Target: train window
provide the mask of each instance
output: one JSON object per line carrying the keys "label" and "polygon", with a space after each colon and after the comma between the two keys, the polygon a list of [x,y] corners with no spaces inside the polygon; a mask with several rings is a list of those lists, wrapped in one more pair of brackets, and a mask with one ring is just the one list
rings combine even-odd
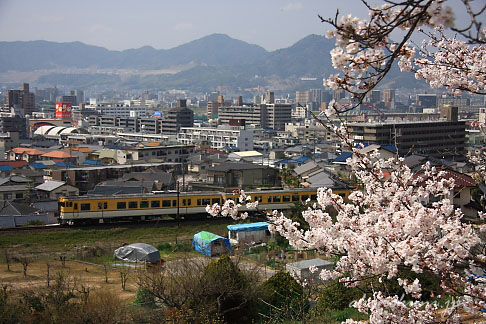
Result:
{"label": "train window", "polygon": [[74,203],[74,210],[77,210],[78,208],[78,204],[76,203]]}
{"label": "train window", "polygon": [[90,203],[83,203],[81,204],[80,205],[82,211],[90,210]]}
{"label": "train window", "polygon": [[128,208],[134,209],[138,208],[138,202],[136,201],[129,201],[128,206]]}
{"label": "train window", "polygon": [[209,198],[203,198],[202,201],[202,205],[207,205],[211,204],[211,202]]}
{"label": "train window", "polygon": [[140,204],[140,208],[148,208],[149,206],[149,202],[147,201],[141,201]]}
{"label": "train window", "polygon": [[270,196],[267,197],[267,202],[271,203],[272,201],[272,197]]}
{"label": "train window", "polygon": [[171,205],[171,201],[169,200],[163,200],[162,203],[162,207],[170,207]]}
{"label": "train window", "polygon": [[172,205],[173,207],[177,206],[177,200],[172,200]]}
{"label": "train window", "polygon": [[117,202],[117,209],[126,209],[126,202]]}
{"label": "train window", "polygon": [[160,208],[160,201],[151,201],[151,208]]}
{"label": "train window", "polygon": [[310,197],[307,195],[302,195],[302,201],[306,202],[305,201]]}
{"label": "train window", "polygon": [[290,196],[286,195],[285,195],[283,196],[282,197],[282,201],[285,202],[290,202]]}
{"label": "train window", "polygon": [[220,198],[213,198],[212,200],[212,204],[220,204]]}
{"label": "train window", "polygon": [[337,195],[341,196],[339,197],[346,198],[345,194],[343,193],[341,193]]}
{"label": "train window", "polygon": [[65,203],[63,202],[59,202],[59,206],[61,207],[65,207]]}
{"label": "train window", "polygon": [[281,197],[279,196],[273,196],[273,202],[280,202],[281,201]]}
{"label": "train window", "polygon": [[99,202],[98,205],[98,209],[102,209],[102,202]]}
{"label": "train window", "polygon": [[191,206],[192,202],[191,204],[191,199],[188,199],[187,201],[187,205],[190,206]]}
{"label": "train window", "polygon": [[313,201],[317,200],[317,195],[311,195],[311,200],[315,200]]}
{"label": "train window", "polygon": [[257,196],[253,199],[256,199],[253,201],[263,202],[263,200],[262,196]]}
{"label": "train window", "polygon": [[105,202],[103,204],[103,209],[107,209],[108,208],[108,204],[109,203]]}
{"label": "train window", "polygon": [[72,207],[73,205],[73,203],[72,202],[68,202],[67,205],[67,207]]}
{"label": "train window", "polygon": [[299,200],[299,195],[292,195],[292,202],[298,202]]}
{"label": "train window", "polygon": [[201,206],[202,202],[202,200],[201,199],[197,199],[197,205],[200,206]]}
{"label": "train window", "polygon": [[185,206],[186,206],[186,199],[183,199],[182,201],[182,205]]}

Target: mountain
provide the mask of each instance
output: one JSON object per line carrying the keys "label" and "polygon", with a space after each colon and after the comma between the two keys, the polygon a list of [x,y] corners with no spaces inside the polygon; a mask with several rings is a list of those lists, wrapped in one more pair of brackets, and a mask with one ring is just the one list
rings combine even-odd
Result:
{"label": "mountain", "polygon": [[[261,86],[288,91],[300,90],[322,86],[322,79],[337,71],[332,68],[329,51],[335,46],[333,41],[318,35],[309,35],[289,47],[270,52],[257,45],[249,44],[222,34],[213,34],[167,50],[158,50],[149,46],[121,51],[112,51],[101,47],[83,44],[79,42],[59,43],[44,41],[16,42],[0,42],[0,76],[7,71],[33,71],[40,70],[32,80],[24,80],[40,86],[62,85],[73,88],[89,88],[97,85],[98,89],[115,88],[145,89],[149,88],[166,89],[176,88],[203,91],[212,90],[219,86],[225,86],[232,89],[253,88]],[[407,86],[420,87],[412,73],[401,73],[394,67],[389,76],[384,80],[387,87]],[[315,78],[315,81],[301,81],[302,77]],[[1,81],[7,82],[3,77]]]}
{"label": "mountain", "polygon": [[80,42],[62,43],[43,41],[13,42],[0,42],[0,73],[11,70],[18,71],[26,71],[52,69],[92,68],[97,69],[139,69],[143,70],[166,69],[176,66],[187,64],[192,62],[199,65],[213,65],[218,66],[248,63],[267,55],[267,51],[261,47],[231,38],[222,34],[213,34],[168,50],[157,50],[149,46],[121,51],[112,51],[101,47],[84,44]]}

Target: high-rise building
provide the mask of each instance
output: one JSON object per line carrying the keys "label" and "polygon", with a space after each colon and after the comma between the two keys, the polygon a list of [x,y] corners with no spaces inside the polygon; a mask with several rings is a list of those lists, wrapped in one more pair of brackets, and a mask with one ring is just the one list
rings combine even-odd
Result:
{"label": "high-rise building", "polygon": [[273,91],[267,91],[265,95],[265,103],[267,104],[271,104],[275,103],[275,96]]}
{"label": "high-rise building", "polygon": [[369,102],[372,104],[377,104],[381,102],[381,91],[379,90],[372,90],[370,94],[370,97]]}
{"label": "high-rise building", "polygon": [[296,104],[299,105],[305,106],[307,103],[311,101],[310,98],[310,92],[308,91],[296,91]]}
{"label": "high-rise building", "polygon": [[309,101],[311,102],[315,102],[320,106],[323,100],[322,97],[322,89],[310,89],[309,92]]}
{"label": "high-rise building", "polygon": [[28,83],[22,83],[22,90],[7,90],[6,97],[6,104],[9,108],[13,108],[16,115],[26,116],[27,115],[32,115],[35,109],[35,94],[30,92]]}
{"label": "high-rise building", "polygon": [[186,107],[186,99],[181,99],[177,101],[177,107],[172,109],[167,112],[166,117],[162,121],[162,133],[167,134],[177,134],[181,127],[193,127],[194,121],[194,113],[191,109]]}
{"label": "high-rise building", "polygon": [[387,89],[383,91],[383,100],[385,104],[385,108],[390,109],[394,109],[395,104],[396,90],[394,89]]}

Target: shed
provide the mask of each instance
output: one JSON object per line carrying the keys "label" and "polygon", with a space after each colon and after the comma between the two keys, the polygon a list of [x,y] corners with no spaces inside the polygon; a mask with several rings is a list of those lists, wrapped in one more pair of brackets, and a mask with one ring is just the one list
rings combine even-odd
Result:
{"label": "shed", "polygon": [[257,222],[255,223],[240,224],[230,225],[227,226],[229,232],[228,236],[231,244],[237,244],[251,242],[268,242],[271,236],[270,232],[268,230],[268,222]]}
{"label": "shed", "polygon": [[231,253],[231,247],[229,239],[220,236],[206,231],[202,231],[194,235],[192,243],[196,251],[208,256],[215,256],[223,254]]}
{"label": "shed", "polygon": [[114,256],[119,259],[126,261],[133,262],[143,262],[156,263],[160,262],[160,252],[156,248],[151,245],[143,243],[133,243],[135,244],[126,245],[119,248],[114,251]]}
{"label": "shed", "polygon": [[[333,263],[319,258],[314,258],[316,259],[305,260],[297,262],[286,264],[286,271],[301,281],[307,280],[311,280],[316,282],[320,282],[321,280],[319,277],[320,272],[325,269],[327,270],[331,270],[335,267]],[[313,273],[308,268],[315,266],[318,270]]]}

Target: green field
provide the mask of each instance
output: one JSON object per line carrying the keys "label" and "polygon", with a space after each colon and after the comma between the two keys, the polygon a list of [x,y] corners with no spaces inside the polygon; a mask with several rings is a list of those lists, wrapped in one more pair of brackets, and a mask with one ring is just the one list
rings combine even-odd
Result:
{"label": "green field", "polygon": [[7,249],[16,253],[48,254],[57,253],[62,253],[71,254],[82,249],[86,249],[92,247],[100,247],[112,249],[120,246],[125,243],[129,244],[139,242],[151,244],[156,246],[162,243],[169,243],[174,245],[176,243],[189,243],[194,234],[202,230],[208,231],[223,236],[227,234],[227,225],[235,222],[229,219],[209,221],[187,224],[181,223],[179,227],[175,224],[146,224],[135,227],[126,227],[122,226],[104,227],[97,229],[88,228],[60,229],[55,229],[51,231],[33,231],[5,232],[0,234],[0,249],[3,250]]}

